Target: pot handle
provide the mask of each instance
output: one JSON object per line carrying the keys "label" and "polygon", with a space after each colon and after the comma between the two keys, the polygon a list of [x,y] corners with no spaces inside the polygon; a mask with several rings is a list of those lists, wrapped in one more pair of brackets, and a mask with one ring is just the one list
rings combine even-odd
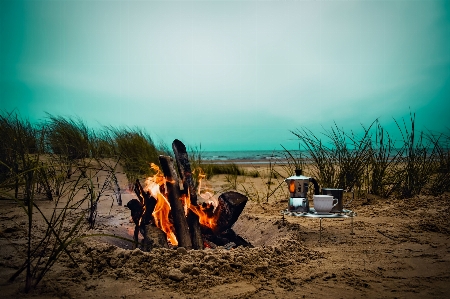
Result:
{"label": "pot handle", "polygon": [[314,187],[314,195],[319,195],[320,193],[319,186],[317,182],[314,178],[309,178],[309,181],[313,183]]}

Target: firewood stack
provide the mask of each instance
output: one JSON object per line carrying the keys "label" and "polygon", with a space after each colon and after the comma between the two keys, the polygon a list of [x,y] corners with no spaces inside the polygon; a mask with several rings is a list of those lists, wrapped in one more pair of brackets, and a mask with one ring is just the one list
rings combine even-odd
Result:
{"label": "firewood stack", "polygon": [[[231,227],[238,219],[246,204],[248,198],[240,193],[232,191],[221,194],[218,199],[218,205],[208,210],[206,206],[198,204],[197,193],[185,145],[180,140],[175,140],[172,145],[176,160],[179,177],[175,169],[173,158],[166,156],[160,156],[159,161],[166,181],[165,185],[166,190],[160,190],[165,193],[170,204],[170,211],[169,218],[174,230],[178,246],[188,249],[202,249],[206,246],[212,248],[219,246],[230,248],[238,246],[251,246],[251,244],[235,234]],[[144,190],[138,179],[135,183],[134,190],[138,198],[130,201],[126,205],[131,211],[132,218],[135,225],[134,240],[137,247],[139,231],[143,236],[142,249],[148,251],[154,248],[168,247],[166,233],[157,227],[152,214],[158,201],[150,193]],[[202,210],[215,219],[215,225],[211,227],[200,224],[198,210]],[[186,216],[183,204],[180,198],[187,195],[190,199],[190,206]]]}

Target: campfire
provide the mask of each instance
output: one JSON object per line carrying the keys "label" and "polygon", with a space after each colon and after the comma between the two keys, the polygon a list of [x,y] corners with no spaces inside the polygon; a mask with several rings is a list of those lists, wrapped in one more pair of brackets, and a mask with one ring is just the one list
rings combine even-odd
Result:
{"label": "campfire", "polygon": [[248,198],[240,193],[232,191],[226,192],[215,198],[211,192],[201,191],[201,182],[205,175],[200,172],[198,176],[198,186],[195,185],[185,145],[180,140],[175,140],[172,145],[176,161],[177,169],[176,171],[173,159],[168,156],[159,156],[161,170],[156,164],[151,164],[151,168],[156,172],[154,176],[147,178],[143,186],[139,180],[135,181],[134,190],[139,199],[133,199],[125,205],[131,210],[131,214],[135,227],[134,235],[135,247],[138,246],[139,232],[143,235],[144,239],[142,243],[142,249],[148,251],[154,248],[169,247],[183,247],[187,249],[202,249],[206,247],[214,248],[219,245],[229,249],[238,246],[252,246],[248,242],[236,235],[231,228],[245,207]]}

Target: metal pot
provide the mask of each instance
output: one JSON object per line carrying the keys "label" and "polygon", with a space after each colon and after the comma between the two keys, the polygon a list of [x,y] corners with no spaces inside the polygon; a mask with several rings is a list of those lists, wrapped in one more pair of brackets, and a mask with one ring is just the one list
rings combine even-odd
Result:
{"label": "metal pot", "polygon": [[319,186],[317,182],[314,178],[301,175],[303,170],[297,169],[294,176],[289,177],[285,179],[286,184],[287,183],[290,195],[288,206],[288,210],[298,212],[310,212],[309,203],[307,196],[310,181],[314,186],[314,194],[319,195]]}

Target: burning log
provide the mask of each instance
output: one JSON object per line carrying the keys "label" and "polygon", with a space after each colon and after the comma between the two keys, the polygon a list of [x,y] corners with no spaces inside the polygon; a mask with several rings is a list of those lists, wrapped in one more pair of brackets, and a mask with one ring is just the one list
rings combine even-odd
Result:
{"label": "burning log", "polygon": [[130,209],[132,218],[135,224],[134,239],[136,248],[138,244],[138,236],[140,231],[144,238],[143,243],[143,250],[148,251],[154,248],[166,248],[168,247],[166,234],[163,231],[156,227],[152,217],[152,214],[156,205],[156,199],[150,195],[150,193],[144,190],[139,180],[136,179],[134,191],[139,199],[133,199],[128,202],[126,206]]}
{"label": "burning log", "polygon": [[242,212],[248,200],[246,196],[240,193],[234,191],[230,191],[224,193],[219,196],[218,201],[218,206],[214,210],[210,210],[212,207],[203,207],[206,214],[212,214],[216,215],[216,219],[214,225],[202,225],[202,232],[205,234],[211,234],[218,235],[227,230],[231,228],[234,223],[235,223]]}
{"label": "burning log", "polygon": [[[189,160],[185,145],[179,140],[175,139],[172,144],[172,147],[176,158],[178,170],[181,178],[183,182],[184,192],[190,196],[190,202],[192,206],[198,206],[197,201],[197,194],[192,176],[192,174]],[[199,216],[193,212],[189,211],[187,216],[187,220],[189,228],[192,244],[193,249],[203,249],[203,241],[199,221]]]}
{"label": "burning log", "polygon": [[217,221],[217,225],[215,230],[218,232],[222,232],[232,227],[233,224],[237,221],[245,206],[248,200],[246,196],[240,193],[231,191],[223,193],[219,197],[219,209],[220,215]]}
{"label": "burning log", "polygon": [[132,219],[135,224],[134,237],[133,235],[134,244],[134,248],[137,248],[139,242],[138,241],[139,231],[144,236],[143,245],[143,251],[149,251],[154,248],[166,248],[168,247],[166,234],[161,230],[154,225],[152,221],[146,224],[142,221],[143,213],[144,208],[140,201],[136,199],[132,199],[124,206],[130,209]]}
{"label": "burning log", "polygon": [[145,225],[150,223],[153,222],[152,214],[155,208],[157,200],[152,196],[151,196],[149,192],[144,190],[138,179],[137,179],[135,183],[135,187],[134,190],[140,201],[142,205],[145,209],[143,212],[141,223]]}
{"label": "burning log", "polygon": [[178,245],[187,249],[191,249],[192,245],[185,213],[182,202],[180,200],[179,179],[174,167],[172,158],[165,156],[159,156],[159,160],[165,177],[166,177],[166,183],[168,198],[171,208],[171,213],[174,226],[175,230],[175,234],[178,241]]}

